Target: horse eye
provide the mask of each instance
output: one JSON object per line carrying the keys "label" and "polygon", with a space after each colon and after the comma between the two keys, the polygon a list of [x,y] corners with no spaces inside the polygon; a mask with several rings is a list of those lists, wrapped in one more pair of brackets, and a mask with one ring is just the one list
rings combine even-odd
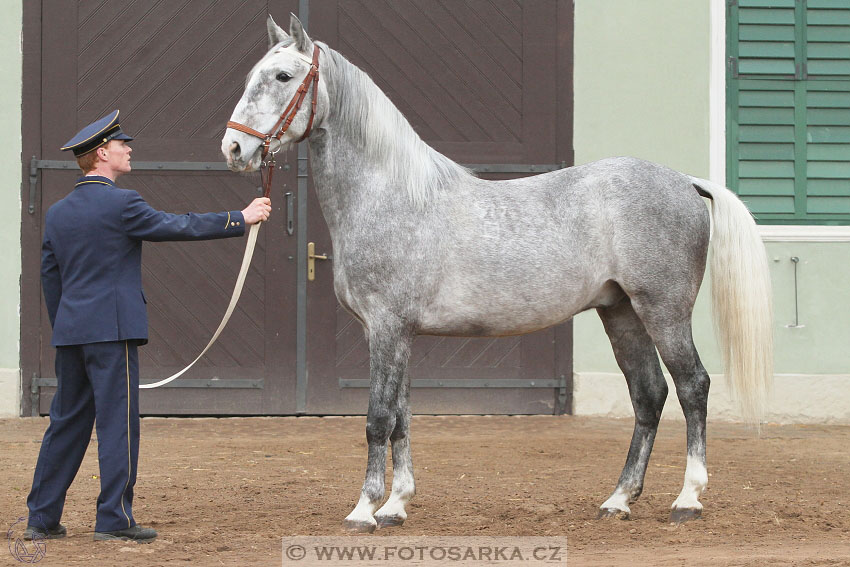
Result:
{"label": "horse eye", "polygon": [[292,77],[288,74],[285,72],[281,72],[276,75],[276,78],[278,81],[285,82],[289,81]]}

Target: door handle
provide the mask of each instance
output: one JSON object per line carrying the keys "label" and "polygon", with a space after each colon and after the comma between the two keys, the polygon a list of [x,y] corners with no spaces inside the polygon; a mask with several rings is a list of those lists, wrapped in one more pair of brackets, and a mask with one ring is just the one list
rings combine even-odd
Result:
{"label": "door handle", "polygon": [[308,281],[315,281],[315,260],[332,260],[331,256],[326,254],[320,255],[315,254],[315,243],[309,241],[307,249],[308,252],[307,257],[308,262],[307,277]]}

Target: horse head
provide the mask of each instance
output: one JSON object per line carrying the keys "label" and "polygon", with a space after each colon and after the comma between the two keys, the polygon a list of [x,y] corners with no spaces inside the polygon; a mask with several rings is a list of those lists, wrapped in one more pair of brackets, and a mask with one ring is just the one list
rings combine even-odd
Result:
{"label": "horse head", "polygon": [[[221,148],[230,169],[234,171],[254,171],[260,167],[264,141],[270,138],[270,153],[289,148],[309,133],[308,129],[321,123],[322,109],[327,108],[327,94],[321,81],[313,81],[309,77],[314,54],[314,44],[295,15],[291,15],[290,30],[288,34],[269,17],[267,23],[269,39],[269,50],[247,75],[245,90],[234,110],[222,141]],[[317,100],[315,116],[311,116],[311,99],[315,96]],[[299,111],[295,103],[300,94],[304,108]],[[289,116],[283,116],[291,102],[292,109]],[[285,131],[277,137],[282,127]],[[305,92],[299,90],[303,85]],[[314,96],[313,89],[318,89]]]}

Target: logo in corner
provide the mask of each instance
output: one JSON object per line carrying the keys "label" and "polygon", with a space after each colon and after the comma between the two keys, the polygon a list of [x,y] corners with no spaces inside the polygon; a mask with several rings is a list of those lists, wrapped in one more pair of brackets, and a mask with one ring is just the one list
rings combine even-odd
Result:
{"label": "logo in corner", "polygon": [[8,548],[12,556],[19,562],[32,564],[41,561],[46,555],[46,543],[41,535],[35,534],[31,541],[25,540],[24,535],[27,525],[27,517],[20,517],[12,524],[7,533]]}

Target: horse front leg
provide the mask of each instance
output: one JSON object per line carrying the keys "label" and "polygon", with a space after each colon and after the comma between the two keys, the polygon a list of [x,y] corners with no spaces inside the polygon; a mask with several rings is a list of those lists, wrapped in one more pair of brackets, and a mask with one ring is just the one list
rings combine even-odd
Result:
{"label": "horse front leg", "polygon": [[405,507],[415,494],[415,485],[410,447],[409,431],[411,414],[409,402],[409,393],[410,381],[409,374],[405,373],[402,385],[402,392],[399,397],[400,402],[396,416],[395,428],[390,437],[392,449],[393,475],[391,496],[375,515],[379,528],[403,525],[407,516]]}
{"label": "horse front leg", "polygon": [[[403,384],[410,353],[411,333],[400,330],[383,328],[370,331],[369,341],[370,351],[370,397],[367,417],[366,434],[368,446],[368,458],[365,479],[357,505],[345,519],[344,526],[351,532],[372,533],[378,527],[374,513],[384,498],[387,444],[397,425]],[[402,458],[403,451],[399,445],[399,457]]]}

